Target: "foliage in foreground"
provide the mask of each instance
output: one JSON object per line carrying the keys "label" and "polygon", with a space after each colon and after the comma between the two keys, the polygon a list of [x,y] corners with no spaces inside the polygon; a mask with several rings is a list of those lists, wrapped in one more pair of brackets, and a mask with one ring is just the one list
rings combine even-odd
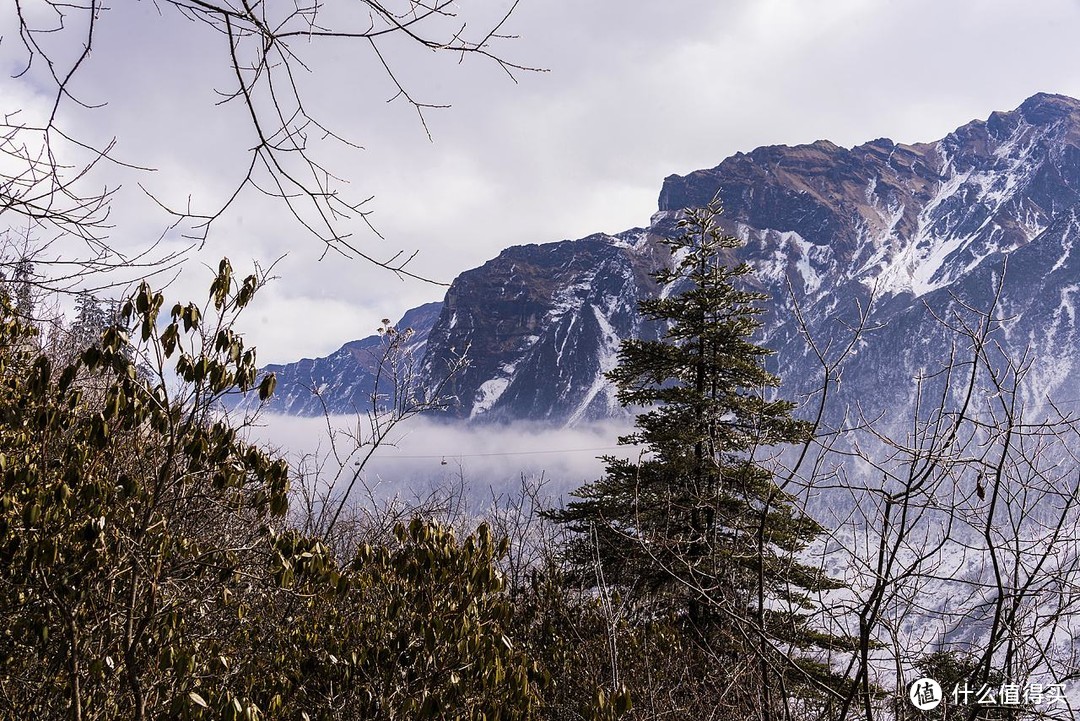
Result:
{"label": "foliage in foreground", "polygon": [[542,677],[507,634],[510,610],[495,563],[504,549],[484,525],[462,540],[443,527],[417,519],[384,544],[357,546],[351,558],[336,558],[320,540],[289,529],[287,519],[290,470],[286,462],[243,440],[235,427],[211,413],[213,402],[232,388],[272,393],[273,377],[257,380],[255,357],[230,326],[260,285],[256,275],[237,282],[223,260],[206,307],[177,304],[162,321],[164,298],[144,284],[123,309],[124,323],[106,329],[99,342],[57,366],[3,297],[0,301],[0,607],[6,621],[0,640],[0,716],[39,719],[530,718],[539,704]]}
{"label": "foliage in foreground", "polygon": [[[297,471],[273,454],[244,441],[240,426],[212,410],[217,399],[239,387],[268,397],[275,381],[257,376],[254,354],[232,330],[233,321],[261,285],[255,275],[239,281],[223,261],[205,306],[177,305],[164,314],[164,298],[144,284],[120,312],[80,312],[87,326],[69,345],[40,342],[24,318],[27,298],[0,292],[0,607],[7,620],[0,641],[0,717],[59,719],[518,719],[587,720],[852,718],[874,708],[902,719],[913,714],[903,697],[888,700],[852,670],[837,684],[836,659],[854,659],[849,640],[819,631],[812,614],[836,583],[798,554],[821,530],[792,503],[770,448],[806,439],[807,427],[790,416],[791,405],[764,395],[776,381],[760,365],[766,351],[750,343],[758,299],[731,284],[743,271],[720,264],[728,238],[716,237],[706,210],[674,248],[678,267],[660,282],[688,281],[642,310],[671,329],[659,343],[629,343],[613,376],[629,404],[651,404],[632,438],[650,450],[635,463],[611,458],[605,478],[584,488],[577,502],[546,518],[486,513],[490,524],[426,514],[368,516],[350,507],[348,523],[319,524],[289,503]],[[988,658],[930,655],[918,669],[947,681],[957,674],[995,680]],[[942,704],[937,717],[1024,717],[1032,708],[978,708]],[[867,648],[876,649],[878,626],[860,629]]]}

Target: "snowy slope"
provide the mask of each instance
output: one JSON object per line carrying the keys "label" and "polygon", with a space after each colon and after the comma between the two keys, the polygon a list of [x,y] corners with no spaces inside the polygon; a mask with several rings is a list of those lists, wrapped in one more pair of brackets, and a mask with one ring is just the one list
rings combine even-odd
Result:
{"label": "snowy slope", "polygon": [[[756,283],[773,297],[762,341],[779,352],[770,362],[785,380],[786,395],[806,394],[822,381],[819,364],[805,339],[807,329],[822,348],[841,349],[850,338],[849,325],[865,313],[870,328],[844,370],[841,405],[856,401],[887,409],[908,395],[913,375],[940,364],[948,340],[936,319],[996,304],[1009,345],[1041,359],[1030,371],[1030,400],[1050,394],[1074,396],[1080,365],[1075,320],[1080,261],[1073,249],[1080,231],[1080,101],[1040,93],[1012,111],[969,122],[937,142],[903,145],[882,138],[847,150],[825,140],[797,147],[772,146],[734,155],[713,168],[665,179],[650,227],[547,244],[511,247],[483,266],[460,274],[440,308],[424,307],[431,326],[415,322],[422,381],[432,385],[442,380],[449,363],[464,351],[470,367],[451,380],[455,417],[475,422],[525,419],[570,425],[621,413],[603,374],[612,367],[622,338],[655,332],[637,319],[636,301],[658,291],[648,274],[667,259],[659,240],[673,233],[679,209],[722,197],[728,229],[747,242],[738,255],[756,268]],[[281,367],[279,410],[297,413],[318,412],[307,388],[320,387],[334,409],[358,409],[364,406],[363,364],[357,362],[358,340],[329,358]],[[798,327],[796,308],[809,328]]]}

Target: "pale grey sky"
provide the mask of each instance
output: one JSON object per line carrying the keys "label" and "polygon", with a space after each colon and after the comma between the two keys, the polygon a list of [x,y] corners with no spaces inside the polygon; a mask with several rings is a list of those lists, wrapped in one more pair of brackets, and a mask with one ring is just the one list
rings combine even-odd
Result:
{"label": "pale grey sky", "polygon": [[[305,55],[312,71],[298,76],[313,115],[364,150],[317,142],[314,149],[358,199],[373,194],[371,220],[386,240],[357,228],[356,242],[373,255],[420,250],[412,271],[447,282],[513,244],[540,243],[647,224],[665,175],[714,166],[730,154],[767,144],[797,144],[824,138],[848,147],[883,136],[902,142],[932,141],[971,119],[1014,108],[1037,91],[1080,96],[1080,5],[1075,0],[1028,3],[1015,0],[829,0],[640,1],[523,0],[506,29],[521,37],[501,44],[501,54],[516,62],[548,68],[545,73],[519,73],[517,85],[490,63],[419,53],[403,44],[386,46],[402,80],[421,101],[454,105],[428,114],[431,142],[408,104],[385,102],[394,93],[369,52],[333,46]],[[238,105],[218,106],[214,89],[232,89],[224,41],[183,20],[166,4],[123,2],[99,15],[93,54],[73,85],[81,100],[109,105],[91,110],[64,105],[66,127],[99,142],[116,136],[118,157],[157,169],[152,173],[104,167],[88,181],[123,185],[115,200],[111,241],[121,248],[137,249],[163,233],[170,220],[138,190],[138,183],[171,203],[207,210],[221,203],[244,172],[251,135]],[[227,254],[240,271],[286,254],[275,282],[258,297],[243,326],[263,362],[281,362],[330,353],[346,341],[371,334],[382,317],[396,318],[415,305],[440,298],[445,289],[393,277],[362,262],[330,257],[277,203],[248,190],[214,226],[202,252],[193,256],[172,289],[173,295],[205,298],[208,265]],[[46,85],[33,73],[12,79],[19,55],[11,10],[0,10],[0,104],[5,113],[21,108],[30,118],[44,108]],[[460,1],[460,15],[489,15],[508,6],[501,0]]]}

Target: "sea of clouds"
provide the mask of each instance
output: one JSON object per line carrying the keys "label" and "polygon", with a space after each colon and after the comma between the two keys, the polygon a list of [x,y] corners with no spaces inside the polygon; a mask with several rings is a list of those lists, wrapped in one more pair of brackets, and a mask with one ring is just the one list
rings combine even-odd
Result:
{"label": "sea of clouds", "polygon": [[550,504],[563,503],[575,489],[602,476],[604,468],[602,456],[637,457],[638,448],[618,445],[618,437],[630,431],[630,421],[607,421],[571,428],[558,428],[532,423],[465,426],[416,417],[396,425],[377,448],[371,449],[372,436],[369,418],[345,415],[313,418],[263,413],[249,431],[251,440],[272,447],[287,458],[308,485],[336,483],[337,493],[350,487],[352,500],[383,502],[396,497],[408,501],[458,489],[472,508],[479,508],[495,497],[520,492],[523,477],[534,484],[541,480],[546,501]]}

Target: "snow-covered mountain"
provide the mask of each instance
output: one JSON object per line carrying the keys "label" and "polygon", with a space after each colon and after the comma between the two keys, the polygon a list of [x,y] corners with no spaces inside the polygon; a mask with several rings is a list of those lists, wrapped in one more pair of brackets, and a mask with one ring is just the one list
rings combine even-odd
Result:
{"label": "snow-covered mountain", "polygon": [[[846,398],[887,406],[908,389],[912,376],[940,364],[949,335],[939,320],[996,306],[1005,343],[1038,359],[1030,375],[1030,393],[1080,396],[1070,388],[1080,377],[1074,300],[1080,290],[1080,257],[1072,251],[1080,235],[1080,100],[1040,93],[1014,110],[967,123],[940,141],[905,146],[882,138],[848,150],[826,141],[796,147],[770,146],[732,156],[715,167],[665,179],[650,227],[609,235],[509,248],[487,264],[459,275],[443,302],[411,311],[401,322],[414,328],[422,383],[437,384],[451,361],[465,351],[472,364],[449,381],[458,402],[451,414],[471,421],[529,419],[568,425],[621,413],[602,374],[612,367],[620,340],[656,331],[642,326],[636,314],[637,299],[659,291],[648,274],[667,259],[658,239],[673,233],[679,210],[721,196],[729,229],[747,242],[738,255],[756,267],[756,282],[773,297],[761,341],[778,351],[774,359],[788,395],[811,391],[822,375],[804,330],[822,347],[839,348],[851,337],[850,324],[865,314],[869,331],[856,346],[842,378]],[[271,408],[292,413],[322,412],[306,389],[317,388],[331,410],[363,410],[370,383],[370,352],[378,346],[378,337],[352,342],[330,357],[278,367],[278,394]]]}
{"label": "snow-covered mountain", "polygon": [[452,412],[467,419],[526,419],[568,424],[609,417],[621,411],[603,374],[614,367],[620,340],[644,333],[636,311],[638,299],[657,290],[649,274],[662,262],[655,239],[646,230],[634,229],[615,236],[595,235],[578,240],[510,248],[482,267],[461,274],[449,288],[440,317],[432,329],[420,373],[430,386],[441,380],[454,355],[466,348],[471,364],[451,379],[449,389],[461,402]]}

